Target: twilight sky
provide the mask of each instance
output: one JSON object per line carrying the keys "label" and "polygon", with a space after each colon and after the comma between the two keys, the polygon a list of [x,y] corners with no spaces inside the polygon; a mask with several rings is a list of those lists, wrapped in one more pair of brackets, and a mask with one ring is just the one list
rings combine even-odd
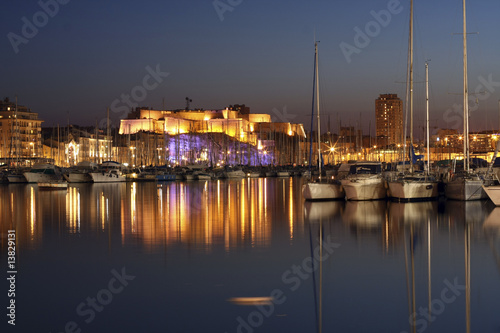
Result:
{"label": "twilight sky", "polygon": [[[217,109],[233,104],[247,104],[253,113],[270,113],[275,121],[301,122],[309,126],[311,107],[314,39],[319,40],[321,108],[325,125],[329,113],[333,129],[338,127],[337,117],[345,124],[356,125],[360,120],[364,130],[374,132],[374,100],[382,93],[397,93],[404,101],[408,39],[409,0],[217,0],[109,1],[57,0],[26,1],[5,0],[1,18],[0,98],[18,96],[19,104],[31,107],[48,126],[68,123],[84,125],[102,124],[109,106],[112,120],[123,118],[130,105],[175,109],[185,107],[185,97],[190,97],[194,108]],[[462,0],[415,0],[415,109],[418,127],[423,126],[425,117],[424,61],[430,59],[431,119],[435,126],[461,129],[462,79],[462,36],[454,34],[462,32]],[[467,5],[468,31],[480,33],[468,35],[469,71],[469,90],[483,93],[471,98],[471,130],[498,129],[500,89],[500,45],[498,41],[500,1],[477,0]]]}

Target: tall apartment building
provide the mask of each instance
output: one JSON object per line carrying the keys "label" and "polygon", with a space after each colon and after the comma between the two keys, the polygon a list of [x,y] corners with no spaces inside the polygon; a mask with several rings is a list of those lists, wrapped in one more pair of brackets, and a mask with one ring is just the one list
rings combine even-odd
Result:
{"label": "tall apartment building", "polygon": [[3,161],[14,160],[19,160],[22,164],[24,159],[39,157],[42,153],[41,125],[43,120],[38,119],[38,114],[33,112],[25,106],[18,105],[7,98],[0,100],[0,157]]}
{"label": "tall apartment building", "polygon": [[397,97],[397,94],[381,94],[375,101],[376,132],[378,146],[383,146],[403,144],[403,103],[401,99]]}

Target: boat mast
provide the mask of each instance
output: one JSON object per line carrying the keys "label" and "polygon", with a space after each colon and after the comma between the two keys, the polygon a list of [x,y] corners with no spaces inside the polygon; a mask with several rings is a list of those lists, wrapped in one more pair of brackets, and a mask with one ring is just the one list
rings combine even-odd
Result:
{"label": "boat mast", "polygon": [[107,139],[107,154],[108,160],[112,160],[111,155],[111,149],[110,144],[111,146],[110,133],[110,127],[109,110],[109,106],[107,109],[107,135],[106,133]]}
{"label": "boat mast", "polygon": [[464,171],[469,172],[469,132],[468,97],[468,89],[467,66],[467,46],[466,23],[466,4],[465,0],[463,0],[463,97],[464,99],[463,104],[464,108],[463,112],[464,116]]}
{"label": "boat mast", "polygon": [[426,126],[427,154],[427,165],[426,170],[427,176],[429,176],[430,170],[430,162],[429,133],[429,101],[428,80],[428,63],[426,60],[425,67],[425,72],[426,92]]}
{"label": "boat mast", "polygon": [[321,180],[321,172],[322,174],[321,165],[321,154],[320,127],[320,123],[319,102],[319,87],[318,66],[318,57],[317,42],[315,42],[315,63],[316,93],[316,99],[317,121],[317,125],[318,147],[318,160],[319,176],[319,180]]}
{"label": "boat mast", "polygon": [[413,172],[413,0],[411,0],[410,5],[410,30],[409,28],[410,36],[410,48],[409,53],[410,51],[409,60],[409,77],[410,85],[409,89],[410,109],[410,163],[410,172]]}
{"label": "boat mast", "polygon": [[313,142],[313,134],[312,136],[314,125],[314,110],[316,82],[316,70],[315,72],[316,66],[316,60],[317,46],[317,42],[315,42],[315,51],[314,60],[313,81],[313,94],[312,99],[311,118],[311,122],[310,139],[309,160],[309,164],[308,162],[309,168],[309,173],[310,171],[312,176],[312,169],[311,171],[312,166],[312,162]]}

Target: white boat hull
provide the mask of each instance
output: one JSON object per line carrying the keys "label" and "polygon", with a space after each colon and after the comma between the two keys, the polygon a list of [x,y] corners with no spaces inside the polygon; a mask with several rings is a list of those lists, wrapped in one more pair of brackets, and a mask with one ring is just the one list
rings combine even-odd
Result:
{"label": "white boat hull", "polygon": [[483,189],[483,180],[475,180],[459,178],[451,181],[446,184],[445,195],[448,199],[465,201],[486,199],[487,197],[486,193]]}
{"label": "white boat hull", "polygon": [[486,194],[490,199],[496,206],[500,206],[500,185],[492,186],[484,186],[483,184],[483,190],[484,190]]}
{"label": "white boat hull", "polygon": [[25,172],[24,175],[28,183],[41,183],[39,182],[45,183],[59,180],[62,178],[58,175],[50,174],[39,173]]}
{"label": "white boat hull", "polygon": [[10,174],[12,175],[7,175],[8,184],[9,183],[26,183],[27,181],[24,175],[14,174]]}
{"label": "white boat hull", "polygon": [[438,189],[437,182],[429,181],[413,181],[402,180],[398,181],[394,181],[388,182],[390,197],[401,200],[417,200],[432,199],[438,197]]}
{"label": "white boat hull", "polygon": [[340,184],[330,183],[305,183],[302,188],[302,192],[304,199],[309,200],[321,200],[344,199],[345,195]]}
{"label": "white boat hull", "polygon": [[347,200],[356,200],[356,201],[384,199],[387,195],[387,191],[384,183],[384,179],[380,177],[374,178],[365,178],[347,179],[341,180],[341,182],[345,192]]}
{"label": "white boat hull", "polygon": [[92,172],[94,173],[90,173],[91,178],[94,183],[101,183],[120,182],[124,182],[126,181],[126,177],[122,175],[112,172]]}

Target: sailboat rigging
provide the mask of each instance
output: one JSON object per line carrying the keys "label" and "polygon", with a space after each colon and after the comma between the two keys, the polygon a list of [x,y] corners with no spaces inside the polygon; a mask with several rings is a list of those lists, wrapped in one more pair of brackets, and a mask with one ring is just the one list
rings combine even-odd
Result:
{"label": "sailboat rigging", "polygon": [[[408,64],[408,77],[409,81],[408,86],[407,96],[409,100],[410,120],[410,144],[409,148],[410,160],[410,172],[401,176],[394,180],[388,181],[390,196],[395,199],[404,201],[432,199],[438,197],[438,188],[436,179],[429,174],[430,163],[430,159],[428,158],[426,172],[424,175],[415,171],[413,158],[414,140],[414,135],[413,131],[414,127],[413,86],[413,0],[411,0],[410,7],[409,49]],[[428,132],[428,121],[429,115],[428,100],[428,65],[426,62],[426,104],[427,130]],[[429,146],[427,146],[427,152],[429,157]],[[427,144],[429,143],[427,137]],[[406,137],[404,141],[406,142]]]}
{"label": "sailboat rigging", "polygon": [[[318,43],[315,41],[315,62],[313,90],[314,91],[313,98],[313,115],[314,113],[314,106],[316,106],[317,121],[318,149],[318,165],[319,175],[316,181],[312,180],[303,185],[302,190],[303,197],[307,200],[323,200],[340,199],[344,198],[344,192],[339,182],[335,180],[331,181],[327,179],[322,180],[322,160],[321,156],[320,125],[319,91],[318,47]],[[312,155],[312,147],[309,154]],[[311,142],[311,148],[312,146],[312,140]]]}

